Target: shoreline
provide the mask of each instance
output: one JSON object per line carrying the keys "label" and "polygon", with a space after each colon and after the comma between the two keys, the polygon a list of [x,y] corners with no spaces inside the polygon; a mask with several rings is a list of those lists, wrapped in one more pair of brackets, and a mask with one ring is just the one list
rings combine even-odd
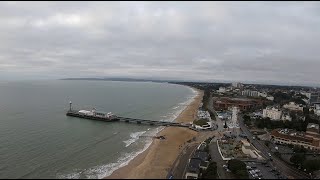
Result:
{"label": "shoreline", "polygon": [[[134,158],[126,165],[112,172],[112,174],[103,179],[121,179],[132,178],[136,179],[141,178],[166,178],[168,172],[176,159],[188,140],[191,139],[197,135],[197,132],[185,128],[173,127],[165,127],[157,133],[157,136],[165,136],[166,140],[153,139],[151,143],[148,148],[139,154]],[[199,106],[202,102],[203,95],[203,91],[197,89],[192,87],[187,86],[197,93],[192,100],[180,113],[174,120],[176,122],[192,122]]]}

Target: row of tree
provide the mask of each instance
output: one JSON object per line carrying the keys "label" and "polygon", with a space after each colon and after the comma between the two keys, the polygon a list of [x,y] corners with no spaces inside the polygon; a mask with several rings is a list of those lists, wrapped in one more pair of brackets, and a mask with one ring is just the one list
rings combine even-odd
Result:
{"label": "row of tree", "polygon": [[308,98],[304,95],[300,94],[295,95],[295,93],[294,91],[287,93],[279,91],[277,91],[273,93],[272,94],[274,98],[274,102],[279,104],[282,105],[289,102],[294,102],[298,104],[301,104],[306,105],[305,101],[301,100],[303,99],[307,99]]}
{"label": "row of tree", "polygon": [[241,161],[236,159],[233,159],[228,161],[228,167],[233,173],[236,177],[236,178],[241,179],[248,179],[249,177],[249,176],[248,172],[246,168],[246,164],[245,163]]}
{"label": "row of tree", "polygon": [[315,170],[320,170],[320,159],[307,159],[306,156],[305,152],[298,152],[300,153],[296,153],[290,158],[290,162],[291,162],[298,167],[299,167],[309,173],[310,172],[317,171]]}

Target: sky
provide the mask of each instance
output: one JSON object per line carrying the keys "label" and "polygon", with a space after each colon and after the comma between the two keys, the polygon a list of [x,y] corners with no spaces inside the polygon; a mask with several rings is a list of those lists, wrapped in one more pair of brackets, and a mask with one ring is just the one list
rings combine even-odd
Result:
{"label": "sky", "polygon": [[320,3],[316,2],[123,2],[13,2],[0,2],[0,79],[51,79],[85,77],[119,77],[188,80],[215,81],[265,82],[276,83],[311,84],[320,85],[319,71],[320,65]]}

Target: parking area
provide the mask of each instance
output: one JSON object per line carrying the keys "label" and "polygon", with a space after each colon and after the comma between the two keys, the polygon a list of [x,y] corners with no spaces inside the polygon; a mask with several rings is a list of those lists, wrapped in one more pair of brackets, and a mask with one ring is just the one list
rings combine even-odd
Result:
{"label": "parking area", "polygon": [[285,179],[287,178],[280,174],[282,173],[276,170],[271,167],[270,168],[270,164],[263,164],[255,162],[246,162],[248,173],[249,171],[249,178],[252,179]]}

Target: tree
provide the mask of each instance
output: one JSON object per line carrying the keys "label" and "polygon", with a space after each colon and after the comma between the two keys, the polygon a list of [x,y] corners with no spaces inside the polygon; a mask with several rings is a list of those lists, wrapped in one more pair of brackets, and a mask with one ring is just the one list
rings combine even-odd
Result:
{"label": "tree", "polygon": [[247,179],[249,178],[248,173],[246,169],[246,165],[245,163],[241,161],[236,159],[231,159],[233,160],[228,161],[228,168],[234,173],[237,178],[243,179]]}
{"label": "tree", "polygon": [[217,167],[216,162],[211,162],[208,167],[202,174],[202,179],[217,179]]}
{"label": "tree", "polygon": [[248,179],[249,178],[247,170],[239,170],[239,172],[238,170],[236,174],[239,179]]}
{"label": "tree", "polygon": [[293,152],[294,151],[296,153],[306,153],[306,149],[302,146],[296,146],[298,145],[294,146]]}
{"label": "tree", "polygon": [[290,159],[290,162],[294,163],[296,165],[300,165],[304,162],[306,158],[304,153],[298,153],[294,154]]}
{"label": "tree", "polygon": [[269,141],[265,141],[264,144],[265,142],[265,146],[269,147]]}
{"label": "tree", "polygon": [[195,120],[193,123],[197,125],[202,126],[207,124],[208,120],[204,119],[198,119],[200,120]]}
{"label": "tree", "polygon": [[312,172],[320,169],[320,160],[305,160],[302,166],[304,170],[305,168],[307,171],[308,172]]}

